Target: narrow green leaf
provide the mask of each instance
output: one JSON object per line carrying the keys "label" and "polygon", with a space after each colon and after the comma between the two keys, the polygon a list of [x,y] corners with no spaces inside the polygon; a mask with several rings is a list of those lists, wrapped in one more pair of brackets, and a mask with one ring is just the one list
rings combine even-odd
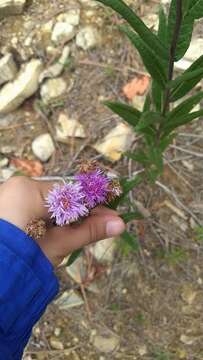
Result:
{"label": "narrow green leaf", "polygon": [[136,237],[132,236],[128,231],[124,231],[124,232],[121,236],[122,240],[128,244],[133,250],[137,252],[139,250],[140,246],[138,241]]}
{"label": "narrow green leaf", "polygon": [[121,181],[122,188],[123,190],[123,195],[121,196],[125,196],[127,194],[142,181],[142,177],[140,176],[136,176],[135,178],[128,180]]}
{"label": "narrow green leaf", "polygon": [[131,221],[134,220],[138,220],[143,219],[143,217],[138,211],[136,212],[131,212],[123,214],[121,214],[121,217],[126,224]]}
{"label": "narrow green leaf", "polygon": [[153,101],[155,105],[157,111],[160,112],[162,108],[162,94],[163,94],[162,90],[160,86],[157,82],[153,80],[152,83],[152,87],[151,89]]}
{"label": "narrow green leaf", "polygon": [[104,104],[123,119],[131,125],[135,127],[137,124],[140,118],[141,114],[141,112],[129,105],[117,102],[105,101],[104,100]]}
{"label": "narrow green leaf", "polygon": [[201,0],[192,0],[191,2],[190,0],[189,13],[190,17],[194,18],[195,19],[199,19],[203,17],[203,1]]}
{"label": "narrow green leaf", "polygon": [[[178,40],[176,48],[176,61],[180,60],[184,55],[189,47],[192,36],[194,23],[194,18],[193,18],[187,14],[188,13],[184,11],[184,0],[183,3],[183,17]],[[177,2],[176,0],[172,0],[171,3],[169,14],[168,27],[168,43],[171,44],[174,32],[176,20],[176,8]]]}
{"label": "narrow green leaf", "polygon": [[190,113],[191,110],[200,102],[203,97],[203,92],[198,92],[198,93],[190,97],[184,101],[172,110],[169,114],[167,118],[168,123],[169,122],[174,120],[173,119],[184,115]]}
{"label": "narrow green leaf", "polygon": [[77,259],[82,253],[83,250],[81,249],[77,249],[79,250],[74,251],[70,256],[66,264],[67,267],[71,266]]}
{"label": "narrow green leaf", "polygon": [[128,158],[132,159],[132,160],[142,164],[145,166],[149,163],[149,160],[143,150],[140,150],[136,152],[128,152],[125,154]]}
{"label": "narrow green leaf", "polygon": [[161,117],[161,114],[156,112],[145,112],[147,113],[143,113],[137,126],[136,127],[136,131],[139,132],[143,132],[143,130],[147,129],[147,133],[151,125],[155,125],[156,123],[160,121]]}
{"label": "narrow green leaf", "polygon": [[156,169],[153,169],[155,170],[157,169],[160,174],[163,170],[163,157],[161,149],[157,147],[153,146],[149,149],[148,155],[149,161],[150,159],[151,164],[155,165]]}
{"label": "narrow green leaf", "polygon": [[150,30],[144,23],[133,11],[133,10],[121,0],[96,0],[98,1],[105,5],[110,7],[122,16],[131,26],[139,35],[144,42],[154,49],[159,57],[167,59],[168,55],[166,49],[163,44],[159,41],[158,37],[154,34]]}
{"label": "narrow green leaf", "polygon": [[139,53],[142,58],[144,64],[146,68],[152,77],[154,79],[158,82],[163,89],[164,89],[167,81],[167,79],[164,67],[162,62],[160,58],[157,57],[157,56],[152,49],[152,47],[147,46],[142,39],[141,39],[132,31],[126,26],[120,26],[120,28],[128,37],[134,46],[135,46]]}
{"label": "narrow green leaf", "polygon": [[184,125],[190,122],[195,119],[200,117],[203,116],[203,110],[198,110],[200,111],[192,112],[192,113],[175,118],[174,120],[169,123],[166,123],[164,127],[163,128],[163,132],[164,136],[168,135],[170,133],[180,126]]}
{"label": "narrow green leaf", "polygon": [[[203,61],[203,55],[202,55],[179,77],[173,81],[177,81],[177,84],[173,90],[171,96],[171,101],[175,101],[186,95],[190,90],[192,90],[195,85],[202,79]],[[181,83],[180,79],[186,79]]]}
{"label": "narrow green leaf", "polygon": [[168,29],[167,26],[167,19],[164,10],[162,6],[160,6],[159,13],[159,21],[158,36],[159,40],[164,44],[164,47],[166,43],[167,44]]}
{"label": "narrow green leaf", "polygon": [[159,145],[159,147],[162,153],[166,150],[168,146],[172,143],[175,137],[175,136],[174,132],[173,134],[171,134],[165,137],[161,138]]}
{"label": "narrow green leaf", "polygon": [[150,94],[149,92],[146,96],[143,108],[143,112],[145,112],[150,111],[151,101]]}
{"label": "narrow green leaf", "polygon": [[170,81],[168,84],[169,89],[170,88],[174,88],[189,80],[193,80],[200,77],[201,76],[203,72],[203,68],[201,66],[201,68],[188,72],[185,71],[184,73],[175,79]]}

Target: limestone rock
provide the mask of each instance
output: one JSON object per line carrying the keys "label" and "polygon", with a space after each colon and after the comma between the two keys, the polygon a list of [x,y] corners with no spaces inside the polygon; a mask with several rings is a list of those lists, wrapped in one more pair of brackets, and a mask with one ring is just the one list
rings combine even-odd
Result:
{"label": "limestone rock", "polygon": [[53,349],[58,350],[63,350],[64,348],[63,343],[56,338],[55,337],[51,337],[50,340],[50,344]]}
{"label": "limestone rock", "polygon": [[40,83],[46,78],[53,78],[57,77],[61,74],[68,59],[70,53],[70,49],[69,46],[65,46],[62,52],[62,54],[61,56],[56,63],[50,66],[41,73],[39,81],[40,81]]}
{"label": "limestone rock", "polygon": [[84,304],[84,302],[82,298],[73,290],[69,290],[71,291],[65,291],[55,302],[55,303],[59,308],[59,309],[63,310],[67,310],[70,308],[80,306]]}
{"label": "limestone rock", "polygon": [[50,157],[51,157],[55,150],[54,144],[52,139],[49,133],[44,133],[46,134],[42,134],[37,137],[36,137],[32,143],[32,150],[35,156],[41,160],[43,162],[44,162],[48,161]]}
{"label": "limestone rock", "polygon": [[5,114],[10,112],[18,108],[24,101],[26,99],[33,95],[37,91],[39,84],[39,77],[43,67],[42,62],[39,60],[33,59],[28,63],[24,66],[22,68],[16,80],[5,85],[0,92],[0,114]]}
{"label": "limestone rock", "polygon": [[74,38],[74,37],[76,34],[75,27],[72,25],[65,22],[57,22],[54,27],[53,30],[51,38],[52,41],[58,44],[59,43],[64,43],[69,41]]}
{"label": "limestone rock", "polygon": [[61,97],[65,93],[67,89],[67,85],[64,79],[60,77],[56,78],[47,80],[42,86],[40,91],[41,97],[44,103],[47,104],[48,104],[54,100]]}
{"label": "limestone rock", "polygon": [[11,53],[8,53],[0,59],[0,85],[4,84],[6,82],[10,81],[14,79],[17,73],[17,67],[15,62]]}
{"label": "limestone rock", "polygon": [[91,26],[85,26],[79,31],[76,37],[76,45],[84,50],[87,50],[95,47],[100,41],[100,36],[97,29],[95,27]]}
{"label": "limestone rock", "polygon": [[70,10],[64,13],[60,13],[62,14],[58,15],[57,20],[59,22],[64,22],[71,25],[75,26],[79,25],[80,19],[80,9],[70,9]]}
{"label": "limestone rock", "polygon": [[118,161],[123,153],[128,150],[131,145],[132,141],[133,141],[134,135],[130,127],[124,123],[120,123],[106,135],[102,141],[95,144],[93,146],[97,151],[107,158],[112,161]]}
{"label": "limestone rock", "polygon": [[105,353],[110,353],[114,351],[119,348],[119,342],[120,344],[118,337],[109,335],[111,336],[106,337],[98,335],[96,335],[93,340],[93,344],[100,352]]}
{"label": "limestone rock", "polygon": [[56,127],[56,134],[57,140],[62,141],[60,142],[66,141],[68,137],[74,137],[85,138],[86,136],[83,126],[79,123],[79,121],[73,118],[73,119],[68,117],[65,113],[61,113],[59,116]]}
{"label": "limestone rock", "polygon": [[7,166],[9,162],[8,158],[4,157],[0,157],[0,168],[3,168]]}
{"label": "limestone rock", "polygon": [[98,7],[99,6],[98,2],[97,2],[93,0],[80,0],[80,2],[84,5],[88,7]]}
{"label": "limestone rock", "polygon": [[25,5],[26,1],[27,0],[0,0],[0,19],[7,16],[21,14]]}

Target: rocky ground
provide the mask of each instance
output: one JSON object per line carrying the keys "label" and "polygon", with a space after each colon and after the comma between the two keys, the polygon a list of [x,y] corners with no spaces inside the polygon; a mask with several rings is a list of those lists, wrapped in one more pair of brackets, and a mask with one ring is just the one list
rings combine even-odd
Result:
{"label": "rocky ground", "polygon": [[[67,269],[64,263],[57,271],[61,284],[60,294],[34,329],[33,335],[23,360],[39,359],[44,360],[60,359],[79,360],[137,359],[150,360],[203,360],[203,275],[202,236],[197,230],[203,219],[203,133],[202,120],[193,124],[181,129],[176,140],[166,155],[164,174],[154,186],[140,184],[131,195],[131,199],[143,214],[144,219],[129,224],[130,231],[138,233],[139,248],[133,254],[126,245],[118,239],[110,239],[92,248],[86,249],[83,256],[72,266]],[[50,1],[0,0],[0,182],[16,173],[45,178],[64,177],[72,174],[79,160],[83,158],[96,159],[113,174],[131,176],[139,171],[139,167],[121,155],[130,147],[135,149],[139,142],[130,129],[104,107],[102,101],[106,99],[121,99],[141,108],[149,83],[149,79],[136,52],[118,31],[117,26],[121,20],[111,11],[90,0],[61,0]],[[159,1],[127,1],[132,4],[148,26],[156,28]],[[202,26],[201,22],[195,29],[193,42],[185,58],[176,64],[176,72],[185,69],[203,51]],[[162,1],[166,7],[168,2]]]}

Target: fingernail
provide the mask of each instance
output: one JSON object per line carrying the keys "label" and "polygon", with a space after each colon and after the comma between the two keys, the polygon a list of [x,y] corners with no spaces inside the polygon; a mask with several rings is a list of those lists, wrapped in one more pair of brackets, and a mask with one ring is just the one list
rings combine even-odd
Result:
{"label": "fingernail", "polygon": [[122,220],[118,218],[119,219],[111,220],[107,223],[106,228],[107,236],[111,237],[114,236],[120,235],[125,229],[125,226]]}

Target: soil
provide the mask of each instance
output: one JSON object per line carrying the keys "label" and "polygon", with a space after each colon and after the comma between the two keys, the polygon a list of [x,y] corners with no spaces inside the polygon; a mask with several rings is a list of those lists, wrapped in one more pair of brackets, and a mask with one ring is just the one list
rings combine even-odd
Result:
{"label": "soil", "polygon": [[[150,212],[150,217],[130,224],[131,233],[136,235],[140,245],[138,250],[134,253],[118,240],[116,255],[111,264],[106,265],[96,264],[97,274],[96,282],[99,289],[99,294],[92,293],[85,285],[85,305],[61,312],[55,304],[50,305],[45,314],[36,326],[29,344],[25,352],[25,360],[37,359],[44,360],[60,359],[75,360],[111,360],[115,359],[130,360],[179,360],[203,360],[203,243],[198,237],[195,230],[203,220],[203,122],[199,121],[181,129],[173,145],[166,154],[166,163],[163,175],[154,186],[144,182],[136,188],[131,195],[131,199]],[[125,99],[122,92],[122,86],[144,70],[137,53],[117,30],[117,25],[120,21],[117,16],[107,9],[101,8],[91,8],[94,14],[89,21],[97,26],[102,33],[102,44],[95,49],[86,52],[78,50],[73,42],[71,61],[62,76],[73,85],[62,101],[42,111],[38,100],[38,94],[27,100],[21,108],[11,115],[12,121],[4,127],[0,125],[0,145],[13,145],[14,151],[9,154],[9,160],[16,157],[34,159],[31,149],[31,142],[38,135],[47,131],[53,134],[58,113],[65,109],[82,122],[89,136],[83,140],[71,140],[66,144],[56,143],[56,154],[44,167],[44,176],[72,175],[79,159],[85,158],[96,159],[104,166],[119,175],[130,176],[141,168],[125,158],[120,161],[112,164],[91,148],[91,144],[105,135],[120,120],[103,106],[102,99]],[[32,54],[24,46],[24,24],[30,23],[30,29],[38,24],[45,23],[70,6],[69,0],[59,1],[35,0],[29,4],[23,15],[5,18],[0,25],[0,38],[1,46],[9,45],[19,63],[33,57],[40,57],[47,64],[50,60],[44,52],[44,44],[38,40]],[[94,345],[94,334],[119,337],[119,346],[111,353],[102,353]],[[142,16],[157,13],[159,1],[133,1],[137,11]],[[60,294],[69,289],[77,289],[81,294],[81,287],[71,280],[62,266],[56,272],[61,282]],[[65,350],[56,350],[51,347],[50,340],[53,336],[61,342]],[[22,47],[18,53],[12,44],[13,37],[17,37]],[[83,4],[82,23],[87,23],[86,9]],[[139,139],[132,144],[134,148],[139,144]],[[56,336],[56,328],[60,328],[60,334]]]}

